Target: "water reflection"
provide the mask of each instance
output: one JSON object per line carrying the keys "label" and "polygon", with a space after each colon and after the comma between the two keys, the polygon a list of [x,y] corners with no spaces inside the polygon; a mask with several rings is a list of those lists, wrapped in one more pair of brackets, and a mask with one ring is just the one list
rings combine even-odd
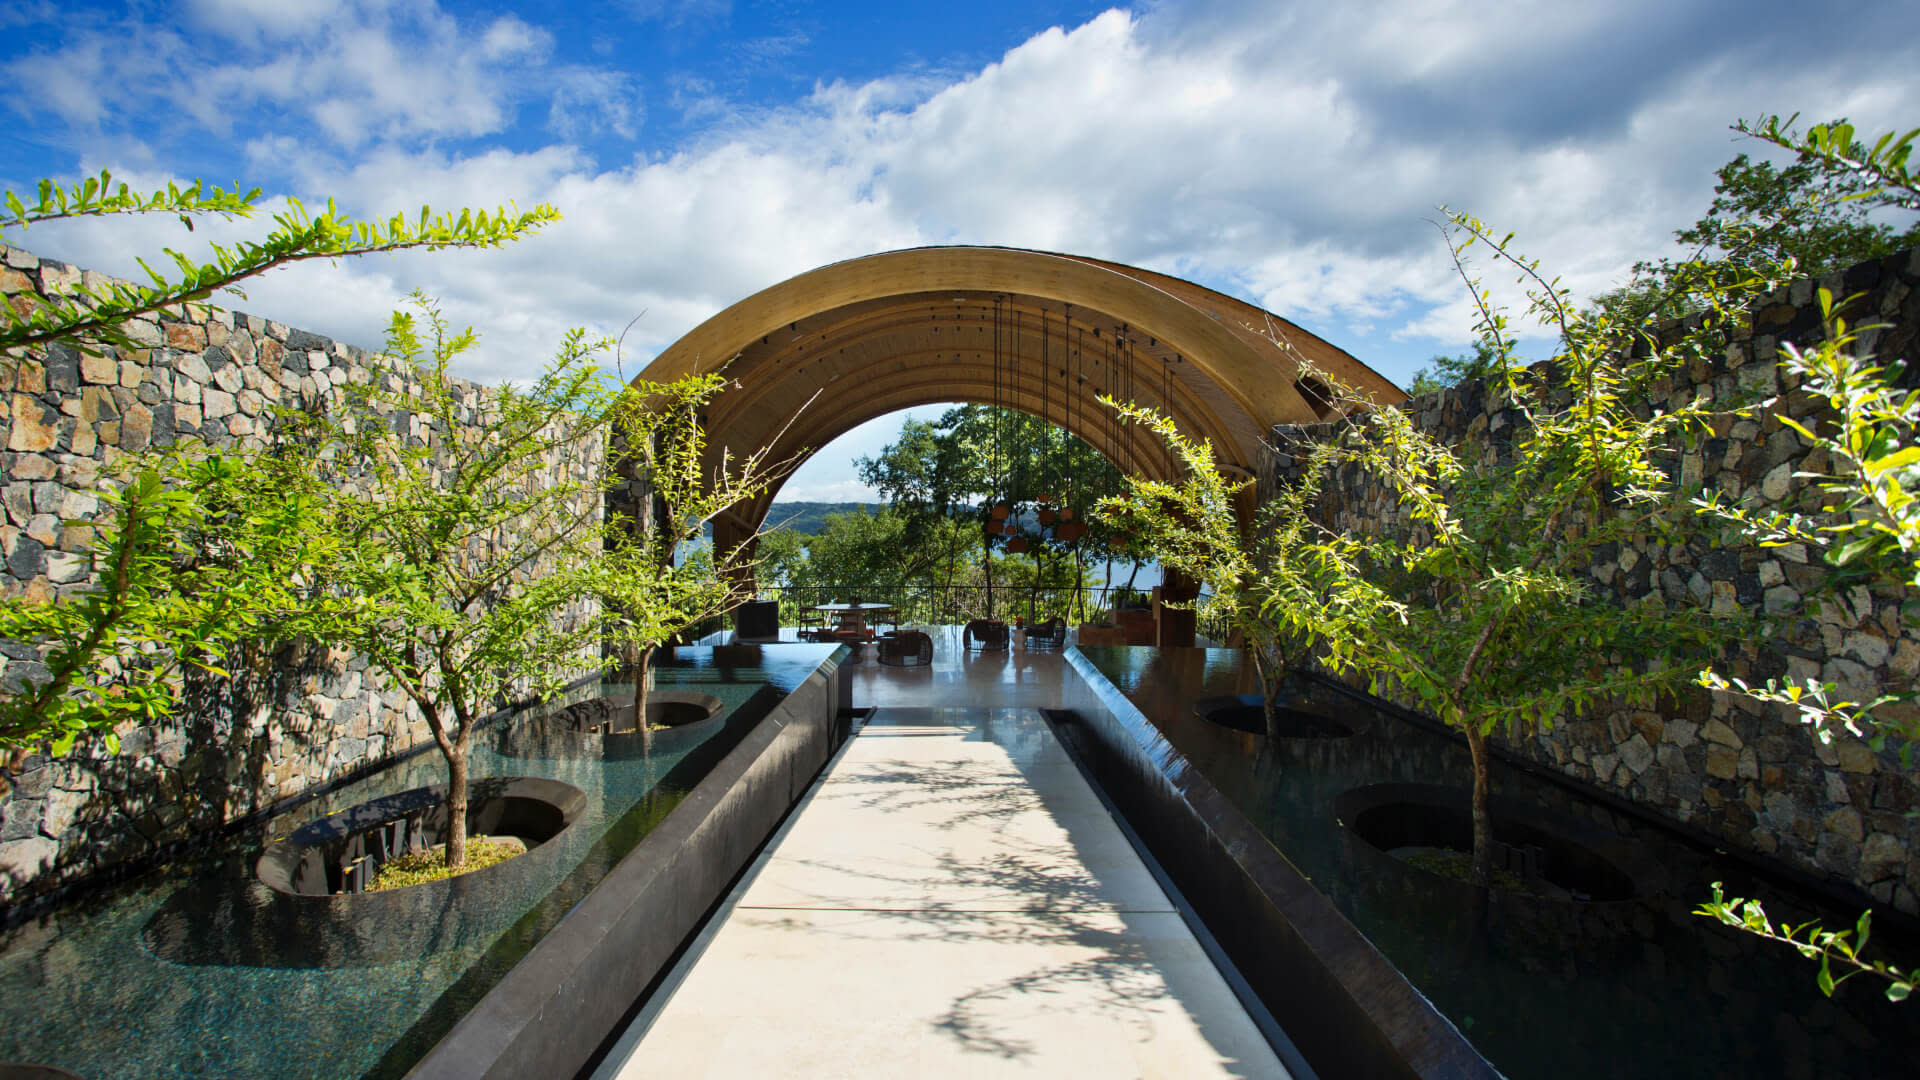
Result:
{"label": "water reflection", "polygon": [[[1866,983],[1847,984],[1829,1001],[1814,987],[1814,968],[1790,952],[1690,914],[1718,879],[1751,896],[1751,872],[1677,835],[1518,770],[1495,766],[1494,793],[1577,821],[1639,879],[1639,898],[1613,903],[1556,902],[1447,884],[1355,840],[1336,820],[1334,801],[1348,790],[1380,782],[1467,787],[1471,769],[1464,746],[1339,694],[1324,700],[1355,733],[1352,738],[1268,741],[1195,718],[1194,700],[1257,690],[1253,676],[1230,651],[1083,647],[1082,652],[1146,718],[1165,744],[1159,751],[1169,775],[1195,768],[1239,808],[1503,1073],[1518,1078],[1738,1077],[1903,1076],[1920,1060],[1920,1024]],[[1798,897],[1798,904],[1769,902],[1774,915],[1849,925],[1857,913],[1831,909],[1783,881],[1766,881],[1769,897]],[[1876,928],[1874,938],[1889,956],[1920,956],[1920,944]]]}
{"label": "water reflection", "polygon": [[[401,1075],[677,804],[717,760],[830,656],[832,646],[681,648],[657,668],[656,685],[710,694],[726,703],[718,717],[662,734],[645,755],[580,739],[506,740],[518,753],[508,757],[485,738],[477,740],[470,766],[475,777],[525,775],[563,781],[586,795],[574,825],[528,854],[524,871],[501,875],[519,859],[476,875],[473,886],[448,883],[377,911],[300,904],[259,884],[252,871],[262,846],[308,822],[374,798],[445,781],[444,763],[435,752],[414,757],[271,820],[222,851],[188,859],[14,929],[0,943],[0,1059],[58,1064],[90,1078],[344,1076]],[[630,694],[631,686],[592,685],[514,721],[538,729],[541,716],[592,696]]]}

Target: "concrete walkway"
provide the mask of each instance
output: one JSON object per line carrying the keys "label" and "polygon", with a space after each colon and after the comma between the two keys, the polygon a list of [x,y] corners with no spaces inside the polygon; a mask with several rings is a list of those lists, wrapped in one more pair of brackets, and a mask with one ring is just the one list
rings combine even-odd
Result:
{"label": "concrete walkway", "polygon": [[[1271,1049],[1033,706],[1010,708],[883,705],[865,724],[760,861],[668,1000],[643,1015],[597,1075],[628,1080],[659,1077],[1285,1077]],[[941,680],[939,672],[876,672],[856,698],[927,698],[936,686],[984,692],[953,696],[994,699],[988,681],[1031,699],[1041,680],[1020,677],[1059,658],[1003,658]]]}

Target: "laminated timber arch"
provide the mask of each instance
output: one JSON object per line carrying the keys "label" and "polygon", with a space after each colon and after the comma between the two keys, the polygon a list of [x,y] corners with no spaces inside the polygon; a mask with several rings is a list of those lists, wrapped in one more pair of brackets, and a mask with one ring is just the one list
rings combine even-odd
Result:
{"label": "laminated timber arch", "polygon": [[[1013,357],[1000,389],[1002,403],[1053,420],[1125,467],[1125,435],[1095,398],[1107,392],[1169,413],[1183,432],[1208,438],[1228,472],[1262,473],[1264,439],[1274,425],[1325,420],[1332,409],[1300,369],[1299,357],[1384,402],[1404,399],[1401,391],[1348,353],[1261,309],[1179,278],[1087,257],[999,247],[941,246],[882,253],[820,267],[754,294],[715,315],[658,355],[639,377],[660,381],[722,369],[735,383],[713,401],[706,416],[711,452],[742,454],[767,446],[775,460],[818,449],[859,424],[894,410],[941,402],[993,403],[994,311],[1000,311],[1003,355]],[[715,522],[715,542],[724,548],[752,534],[764,520],[777,490]],[[1157,440],[1134,435],[1132,455],[1135,470],[1158,479],[1175,479],[1176,467]],[[1127,394],[1126,367],[1111,361],[1117,340],[1131,344],[1133,380]],[[1073,375],[1071,409],[1061,398],[1063,379]]]}

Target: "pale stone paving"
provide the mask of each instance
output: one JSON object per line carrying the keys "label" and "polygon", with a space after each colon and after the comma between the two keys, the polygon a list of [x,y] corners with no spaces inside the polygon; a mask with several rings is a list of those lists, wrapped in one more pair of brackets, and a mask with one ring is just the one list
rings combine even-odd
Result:
{"label": "pale stone paving", "polygon": [[[773,845],[667,1002],[650,1007],[602,1067],[601,1077],[992,1077],[1285,1077],[1274,1053],[1034,707],[1057,702],[1061,674],[1058,656],[1007,655],[954,659],[945,648],[934,671],[856,668],[855,701],[882,703]],[[929,698],[981,707],[924,707]],[[985,707],[1012,699],[1024,707]]]}

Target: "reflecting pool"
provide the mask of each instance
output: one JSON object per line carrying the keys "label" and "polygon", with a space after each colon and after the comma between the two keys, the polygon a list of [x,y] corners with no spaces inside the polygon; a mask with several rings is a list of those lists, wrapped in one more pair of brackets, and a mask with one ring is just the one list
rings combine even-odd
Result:
{"label": "reflecting pool", "polygon": [[836,645],[684,647],[656,666],[656,690],[694,690],[724,703],[712,718],[657,733],[643,746],[638,735],[583,736],[545,730],[542,719],[584,697],[630,694],[631,685],[598,684],[495,724],[475,735],[471,776],[532,776],[572,785],[586,796],[573,825],[518,859],[469,876],[407,890],[404,902],[361,905],[357,896],[318,901],[272,892],[253,876],[263,846],[333,811],[445,780],[444,760],[432,750],[301,805],[214,853],[188,858],[9,931],[0,941],[0,1060],[58,1065],[87,1077],[378,1077],[403,1075],[756,725],[833,654]]}
{"label": "reflecting pool", "polygon": [[[1349,791],[1382,783],[1471,786],[1470,764],[1464,744],[1332,690],[1317,691],[1313,705],[1353,731],[1350,737],[1268,740],[1196,717],[1195,700],[1248,692],[1256,683],[1229,650],[1082,647],[1083,655],[1153,727],[1145,736],[1174,773],[1195,767],[1252,821],[1498,1069],[1517,1080],[1607,1080],[1649,1077],[1888,1077],[1913,1075],[1920,1053],[1920,1017],[1911,1005],[1891,1005],[1863,976],[1826,1000],[1815,986],[1815,966],[1785,949],[1691,914],[1718,879],[1735,895],[1763,895],[1776,919],[1824,918],[1830,926],[1849,927],[1859,912],[1830,904],[1656,824],[1587,799],[1548,779],[1496,763],[1493,790],[1581,831],[1589,847],[1606,852],[1634,882],[1632,899],[1582,902],[1483,892],[1418,870],[1358,839],[1336,819],[1335,801]],[[1876,926],[1874,951],[1899,963],[1920,960],[1920,942]]]}

